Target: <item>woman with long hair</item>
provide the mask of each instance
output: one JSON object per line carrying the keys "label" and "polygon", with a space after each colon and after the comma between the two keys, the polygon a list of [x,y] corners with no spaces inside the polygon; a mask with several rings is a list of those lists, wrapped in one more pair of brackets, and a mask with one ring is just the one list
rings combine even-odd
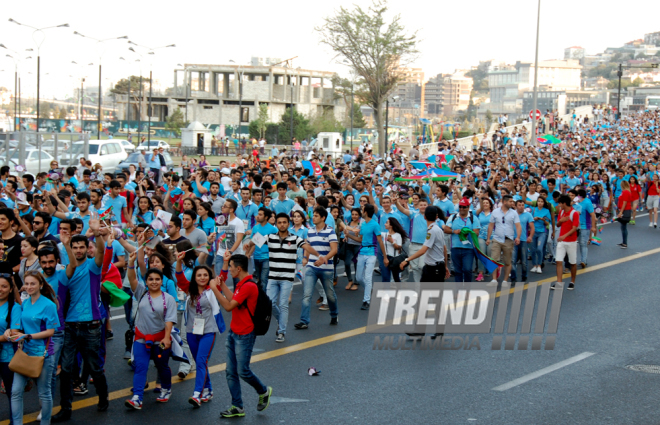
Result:
{"label": "woman with long hair", "polygon": [[139,251],[130,254],[129,258],[128,277],[134,296],[138,303],[135,324],[135,336],[133,346],[133,364],[135,368],[133,382],[133,397],[125,402],[126,406],[133,409],[141,410],[149,363],[152,359],[156,366],[162,385],[157,401],[163,403],[168,402],[171,396],[171,370],[168,363],[171,352],[171,331],[177,319],[177,310],[176,298],[162,291],[163,279],[163,272],[155,268],[148,269],[145,274],[146,286],[139,283],[135,271],[135,260],[142,255]]}
{"label": "woman with long hair", "polygon": [[183,265],[186,260],[186,252],[178,252],[177,257],[176,270],[177,286],[189,296],[186,303],[186,320],[185,329],[187,336],[187,341],[196,364],[196,376],[193,394],[188,401],[195,408],[200,408],[202,403],[210,401],[214,397],[208,369],[208,363],[213,350],[217,333],[222,333],[225,328],[216,295],[209,287],[209,283],[214,277],[212,269],[204,265],[195,267],[192,272],[192,278],[188,280],[183,271]]}
{"label": "woman with long hair", "polygon": [[[53,347],[49,346],[49,342],[55,331],[60,325],[57,311],[58,303],[56,294],[40,272],[34,271],[27,271],[24,276],[23,286],[29,297],[24,301],[19,322],[11,325],[12,330],[5,330],[4,337],[14,342],[21,342],[23,351],[30,356],[45,357],[39,378],[33,379],[37,386],[42,409],[41,424],[50,424],[53,403],[51,389],[52,373],[54,366]],[[11,390],[12,394],[11,403],[13,425],[23,424],[23,397],[25,385],[30,378],[19,373],[14,373],[14,378]]]}
{"label": "woman with long hair", "polygon": [[337,267],[339,260],[344,260],[345,254],[345,237],[341,229],[343,226],[343,216],[341,212],[341,207],[337,205],[333,205],[330,209],[330,213],[331,213],[335,222],[335,231],[339,245],[337,253],[334,258],[334,272],[333,285],[336,286],[338,281],[337,274]]}
{"label": "woman with long hair", "polygon": [[656,171],[653,174],[652,180],[649,185],[648,191],[647,204],[647,208],[649,211],[649,218],[650,220],[649,227],[653,227],[657,228],[658,213],[658,209],[660,196],[660,177]]}
{"label": "woman with long hair", "polygon": [[[294,234],[302,239],[307,240],[308,231],[307,224],[306,215],[304,211],[297,210],[292,212],[292,220],[293,224],[288,229],[290,233]],[[302,273],[303,265],[303,249],[297,249],[296,270],[296,276],[298,273]],[[292,290],[289,296],[289,303],[291,303],[292,297]],[[304,279],[300,279],[303,284]]]}
{"label": "woman with long hair", "polygon": [[[182,262],[182,269],[184,274],[188,280],[192,280],[192,273],[194,268],[199,265],[196,251],[189,240],[185,240],[181,241],[176,244],[176,253],[185,253]],[[178,255],[176,256],[177,260],[178,260]]]}
{"label": "woman with long hair", "polygon": [[628,181],[632,197],[632,217],[630,223],[632,225],[636,225],[635,220],[638,206],[640,202],[642,194],[642,190],[640,185],[636,176],[632,175]]}
{"label": "woman with long hair", "polygon": [[542,272],[543,256],[543,252],[548,236],[548,226],[551,226],[551,215],[549,206],[544,197],[540,197],[537,200],[536,205],[532,210],[533,222],[535,229],[531,247],[532,255],[532,267],[531,272],[541,274]]}
{"label": "woman with long hair", "polygon": [[36,252],[38,248],[39,244],[36,238],[32,236],[28,236],[22,241],[20,246],[22,259],[20,265],[18,275],[23,282],[26,272],[31,271],[41,272],[42,270]]}
{"label": "woman with long hair", "polygon": [[617,221],[619,221],[621,227],[622,243],[618,244],[621,249],[625,249],[629,246],[627,245],[628,233],[627,224],[631,221],[632,215],[633,196],[630,190],[630,184],[624,180],[620,182],[622,192],[618,199],[618,212]]}
{"label": "woman with long hair", "polygon": [[207,202],[202,202],[197,206],[196,210],[198,217],[198,228],[202,230],[209,236],[215,231],[215,214],[212,210],[212,205]]}
{"label": "woman with long hair", "polygon": [[14,373],[9,369],[9,365],[14,355],[14,347],[10,339],[5,336],[5,332],[13,327],[17,328],[16,324],[20,323],[21,313],[21,306],[16,300],[17,289],[14,282],[10,268],[6,266],[0,274],[0,373],[8,400],[10,423],[12,416],[11,404],[12,388],[14,377]]}
{"label": "woman with long hair", "polygon": [[132,222],[137,224],[142,223],[146,223],[151,224],[155,219],[153,211],[154,209],[152,201],[148,196],[139,196],[137,203],[137,208],[134,209]]}
{"label": "woman with long hair", "polygon": [[[407,234],[397,219],[393,217],[391,217],[386,220],[385,227],[387,233],[383,235],[383,240],[385,247],[388,262],[392,262],[395,257],[401,254],[402,246],[408,238]],[[399,275],[401,270],[398,264],[391,267],[389,267],[395,282],[400,282],[400,277]]]}
{"label": "woman with long hair", "polygon": [[[482,194],[483,198],[481,200],[480,206],[476,213],[476,217],[479,221],[481,227],[478,236],[479,247],[482,252],[488,255],[489,245],[486,245],[488,229],[490,221],[490,217],[493,210],[493,201],[487,196]],[[478,260],[478,275],[475,281],[482,281],[487,278],[488,273],[483,262]]]}

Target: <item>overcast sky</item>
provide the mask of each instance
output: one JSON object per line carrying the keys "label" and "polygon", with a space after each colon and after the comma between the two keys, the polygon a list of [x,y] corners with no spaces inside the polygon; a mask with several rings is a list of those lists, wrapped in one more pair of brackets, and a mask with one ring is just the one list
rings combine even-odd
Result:
{"label": "overcast sky", "polygon": [[[0,42],[12,49],[23,52],[28,48],[34,48],[35,52],[24,52],[36,59],[36,51],[31,29],[9,22],[8,18],[37,27],[68,23],[70,28],[48,29],[41,48],[42,96],[60,98],[72,92],[81,73],[97,83],[99,68],[87,66],[90,62],[98,63],[95,42],[73,35],[73,30],[97,38],[127,36],[136,43],[152,47],[176,44],[176,48],[158,49],[153,61],[154,77],[170,87],[176,63],[225,64],[231,59],[246,65],[252,56],[277,57],[284,59],[297,56],[293,64],[308,69],[329,70],[347,74],[347,67],[336,64],[331,51],[319,43],[319,36],[313,29],[341,6],[351,8],[355,4],[367,7],[370,0],[281,1],[251,0],[237,1],[199,0],[187,2],[167,0],[115,0],[111,2],[68,0],[3,1],[0,25]],[[400,14],[408,32],[418,31],[420,56],[414,65],[423,68],[427,79],[439,73],[468,68],[481,60],[492,59],[533,61],[536,30],[536,0],[507,0],[419,1],[389,0],[391,14]],[[638,0],[627,10],[625,4],[611,5],[590,1],[560,0],[542,0],[539,60],[562,59],[564,47],[583,46],[589,55],[660,30],[657,18],[660,9],[657,0]],[[107,41],[103,58],[104,86],[129,74],[140,74],[125,40]],[[36,60],[22,62],[22,90],[24,94],[36,94]],[[3,53],[0,60],[0,85],[13,89],[13,62]],[[149,66],[146,58],[142,73],[148,74]],[[119,61],[120,55],[132,62]],[[85,65],[77,68],[71,61]]]}

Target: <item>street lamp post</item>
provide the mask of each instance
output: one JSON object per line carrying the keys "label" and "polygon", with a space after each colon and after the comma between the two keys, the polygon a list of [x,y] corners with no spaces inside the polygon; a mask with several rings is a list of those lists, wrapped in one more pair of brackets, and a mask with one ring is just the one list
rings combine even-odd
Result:
{"label": "street lamp post", "polygon": [[354,84],[352,84],[351,89],[351,118],[350,133],[351,141],[350,140],[351,153],[353,150],[353,130],[354,110]]}
{"label": "street lamp post", "polygon": [[[243,76],[243,72],[242,68],[239,64],[237,70],[239,77],[239,117],[238,124],[237,139],[240,139],[240,133],[242,125],[242,97]],[[233,60],[229,60],[229,62],[233,63],[237,63]]]}
{"label": "street lamp post", "polygon": [[[15,68],[15,74],[14,101],[14,116],[13,118],[14,122],[13,129],[15,132],[18,124],[18,110],[20,107],[20,99],[21,98],[17,97],[18,91],[18,65],[21,60],[21,54],[14,50],[10,49],[3,44],[0,44],[0,48],[3,48],[13,53],[15,55],[6,54],[6,58],[7,57],[11,58],[14,62]],[[30,59],[31,57],[30,55],[24,59]]]}
{"label": "street lamp post", "polygon": [[[387,144],[389,141],[388,133],[389,121],[389,97],[386,101],[386,117],[385,134],[386,152],[387,150]],[[393,96],[392,99],[396,102],[399,98],[399,96]]]}
{"label": "street lamp post", "polygon": [[[130,132],[130,112],[131,106],[130,102],[131,90],[131,76],[129,72],[128,82],[127,101],[126,119],[127,123],[127,139]],[[125,61],[127,60],[122,57],[118,58]]]}
{"label": "street lamp post", "polygon": [[535,60],[534,80],[533,95],[533,100],[531,116],[531,131],[530,142],[532,146],[536,146],[538,143],[536,135],[536,126],[538,118],[536,114],[537,109],[538,89],[537,81],[538,77],[538,60],[539,40],[540,22],[541,4],[541,0],[538,0],[537,27],[536,41]]}
{"label": "street lamp post", "polygon": [[40,108],[39,104],[40,92],[40,48],[43,43],[45,39],[45,34],[43,31],[47,29],[69,27],[68,23],[59,25],[40,28],[38,28],[25,24],[20,23],[16,21],[9,17],[9,22],[15,23],[20,26],[24,26],[30,28],[34,30],[32,36],[34,42],[37,48],[37,97],[36,101],[37,121],[37,133],[39,132],[40,120]]}
{"label": "street lamp post", "polygon": [[101,126],[102,110],[102,57],[104,52],[103,43],[107,41],[113,40],[124,39],[128,39],[128,36],[113,37],[104,39],[99,39],[92,37],[84,35],[74,30],[74,35],[76,35],[89,39],[96,41],[96,45],[98,50],[99,58],[99,76],[98,99],[97,124],[98,140],[101,140],[102,124]]}
{"label": "street lamp post", "polygon": [[[151,124],[151,115],[153,114],[152,107],[152,60],[150,60],[150,74],[149,83],[150,87],[148,109],[148,145],[150,148]],[[146,46],[140,45],[129,40],[128,43],[138,47],[141,47],[148,50],[148,55],[155,55],[154,51],[160,49],[164,48],[177,47],[173,44],[152,48]],[[136,51],[132,48],[129,48],[129,50]]]}

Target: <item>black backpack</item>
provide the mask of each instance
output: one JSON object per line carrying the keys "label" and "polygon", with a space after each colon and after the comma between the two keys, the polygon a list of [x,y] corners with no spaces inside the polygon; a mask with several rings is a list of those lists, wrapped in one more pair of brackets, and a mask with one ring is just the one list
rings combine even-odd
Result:
{"label": "black backpack", "polygon": [[252,282],[258,287],[258,298],[254,314],[252,314],[247,306],[247,298],[241,306],[246,308],[253,322],[255,335],[262,336],[267,333],[270,325],[272,314],[272,302],[263,289],[260,284],[258,284],[253,280],[249,280],[244,283]]}

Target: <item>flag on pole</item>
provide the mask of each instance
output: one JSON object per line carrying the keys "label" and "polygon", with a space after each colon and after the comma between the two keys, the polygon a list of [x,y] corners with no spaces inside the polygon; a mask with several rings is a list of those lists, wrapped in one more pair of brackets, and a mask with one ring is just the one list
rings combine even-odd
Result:
{"label": "flag on pole", "polygon": [[489,257],[479,248],[478,235],[471,229],[466,227],[462,229],[460,234],[458,236],[461,241],[465,241],[469,239],[472,243],[475,253],[476,258],[483,264],[489,274],[493,273],[497,269],[504,266],[504,264],[496,261]]}
{"label": "flag on pole", "polygon": [[111,215],[113,207],[111,206],[106,209],[106,210],[99,214],[99,219],[105,219]]}
{"label": "flag on pole", "polygon": [[308,161],[301,161],[303,168],[310,170],[310,175],[320,176],[322,173],[322,169],[319,165],[314,162]]}
{"label": "flag on pole", "polygon": [[595,245],[600,246],[602,242],[601,238],[593,236],[590,240],[591,244]]}
{"label": "flag on pole", "polygon": [[227,238],[226,233],[224,232],[220,232],[218,235],[217,239],[222,242],[226,242]]}

